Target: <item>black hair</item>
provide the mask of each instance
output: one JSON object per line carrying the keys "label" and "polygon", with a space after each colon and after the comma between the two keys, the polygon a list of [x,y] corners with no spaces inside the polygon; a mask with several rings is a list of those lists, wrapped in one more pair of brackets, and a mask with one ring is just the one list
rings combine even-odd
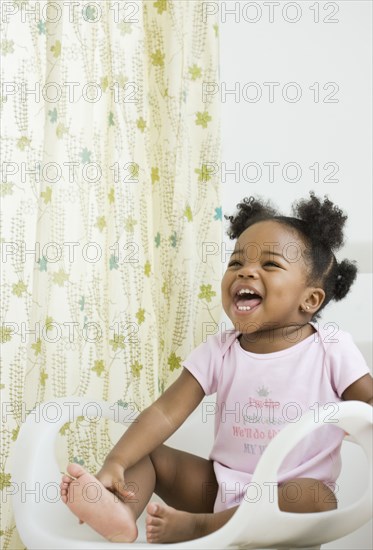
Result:
{"label": "black hair", "polygon": [[357,273],[356,263],[345,259],[339,263],[333,253],[340,248],[344,242],[343,229],[347,216],[325,196],[323,202],[311,191],[309,199],[302,199],[292,205],[293,216],[284,216],[268,201],[251,196],[244,198],[237,206],[238,210],[235,216],[224,216],[230,223],[227,233],[232,240],[238,238],[245,229],[260,221],[273,220],[286,225],[297,231],[306,246],[304,258],[308,265],[308,284],[321,286],[325,293],[325,298],[321,306],[313,316],[313,320],[318,318],[322,309],[332,300],[338,301],[345,297],[356,277]]}

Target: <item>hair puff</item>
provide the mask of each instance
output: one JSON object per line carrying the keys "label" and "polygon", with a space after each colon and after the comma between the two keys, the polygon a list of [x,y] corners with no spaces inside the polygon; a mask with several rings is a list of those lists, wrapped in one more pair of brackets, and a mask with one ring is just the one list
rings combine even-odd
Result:
{"label": "hair puff", "polygon": [[302,199],[293,205],[293,211],[296,217],[302,220],[307,228],[307,236],[313,241],[321,244],[332,250],[338,250],[342,245],[344,241],[343,232],[343,228],[346,221],[347,217],[339,207],[332,203],[325,195],[323,203],[311,190],[310,195],[310,199]]}
{"label": "hair puff", "polygon": [[256,198],[253,196],[243,198],[242,202],[238,203],[236,206],[238,210],[236,214],[230,216],[224,215],[225,219],[229,220],[230,224],[227,234],[231,239],[236,239],[248,227],[254,223],[254,221],[259,221],[263,219],[273,218],[277,215],[277,211],[270,203]]}
{"label": "hair puff", "polygon": [[334,290],[334,298],[336,301],[340,300],[344,298],[348,292],[352,284],[355,280],[357,275],[357,267],[355,263],[345,259],[339,263],[338,262]]}

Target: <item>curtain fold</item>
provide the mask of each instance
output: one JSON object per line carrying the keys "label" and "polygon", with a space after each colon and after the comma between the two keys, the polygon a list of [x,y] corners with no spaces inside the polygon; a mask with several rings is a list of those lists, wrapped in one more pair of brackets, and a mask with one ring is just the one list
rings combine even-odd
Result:
{"label": "curtain fold", "polygon": [[[158,397],[180,373],[182,360],[220,320],[221,253],[204,256],[207,242],[220,249],[222,231],[219,180],[207,167],[217,165],[220,157],[219,96],[203,102],[202,83],[218,81],[218,39],[215,19],[202,20],[202,0],[148,0],[132,2],[80,2],[73,8],[65,2],[13,2],[14,12],[3,17],[1,50],[3,90],[2,108],[2,285],[1,336],[2,344],[1,385],[3,414],[1,480],[4,508],[1,529],[3,549],[21,547],[11,513],[10,494],[17,489],[11,481],[12,446],[29,411],[39,402],[65,396],[84,396],[142,410]],[[68,460],[78,461],[94,472],[117,437],[118,429],[104,422],[96,426],[78,419],[74,428],[68,424],[61,430],[58,450],[61,466]]]}

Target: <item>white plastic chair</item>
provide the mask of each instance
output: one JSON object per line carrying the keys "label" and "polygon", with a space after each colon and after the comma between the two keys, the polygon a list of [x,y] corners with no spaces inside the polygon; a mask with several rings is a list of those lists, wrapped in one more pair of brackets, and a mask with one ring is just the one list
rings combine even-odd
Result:
{"label": "white plastic chair", "polygon": [[[368,461],[366,490],[359,500],[346,508],[326,512],[307,514],[295,514],[279,511],[277,500],[268,489],[268,484],[276,481],[276,472],[287,453],[306,435],[318,427],[329,414],[328,408],[320,417],[318,423],[314,422],[314,412],[306,413],[299,421],[284,428],[271,442],[261,457],[252,480],[261,491],[261,498],[256,502],[250,502],[250,497],[244,499],[234,515],[222,528],[208,536],[188,542],[173,544],[149,544],[145,542],[125,543],[111,543],[105,540],[86,525],[79,525],[77,519],[55,495],[61,476],[55,455],[54,446],[57,433],[63,424],[71,420],[72,403],[74,403],[74,418],[84,415],[88,418],[98,416],[87,404],[93,401],[77,398],[64,398],[39,405],[35,414],[30,414],[21,429],[15,447],[12,477],[16,490],[12,498],[16,523],[21,539],[29,550],[77,549],[102,550],[145,548],[160,549],[213,549],[244,548],[248,549],[271,548],[319,548],[321,544],[337,539],[357,529],[369,520],[372,514],[372,409],[369,405],[356,401],[342,402],[333,418],[362,448]],[[122,421],[108,403],[96,402],[101,417]],[[37,487],[41,495],[40,501],[35,503],[35,498],[25,498],[26,494],[22,487],[28,489]],[[49,407],[59,408],[62,413],[56,423],[48,420],[51,415]],[[198,431],[198,425],[192,428]],[[51,488],[53,495],[48,494]]]}

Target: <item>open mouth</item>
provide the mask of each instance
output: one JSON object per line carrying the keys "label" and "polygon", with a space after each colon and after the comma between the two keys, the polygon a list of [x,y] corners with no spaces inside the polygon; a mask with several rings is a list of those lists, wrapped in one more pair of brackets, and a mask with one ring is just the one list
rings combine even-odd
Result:
{"label": "open mouth", "polygon": [[236,294],[234,298],[234,302],[236,307],[238,311],[245,312],[250,311],[258,306],[262,301],[262,297],[250,289],[243,288],[239,290]]}

